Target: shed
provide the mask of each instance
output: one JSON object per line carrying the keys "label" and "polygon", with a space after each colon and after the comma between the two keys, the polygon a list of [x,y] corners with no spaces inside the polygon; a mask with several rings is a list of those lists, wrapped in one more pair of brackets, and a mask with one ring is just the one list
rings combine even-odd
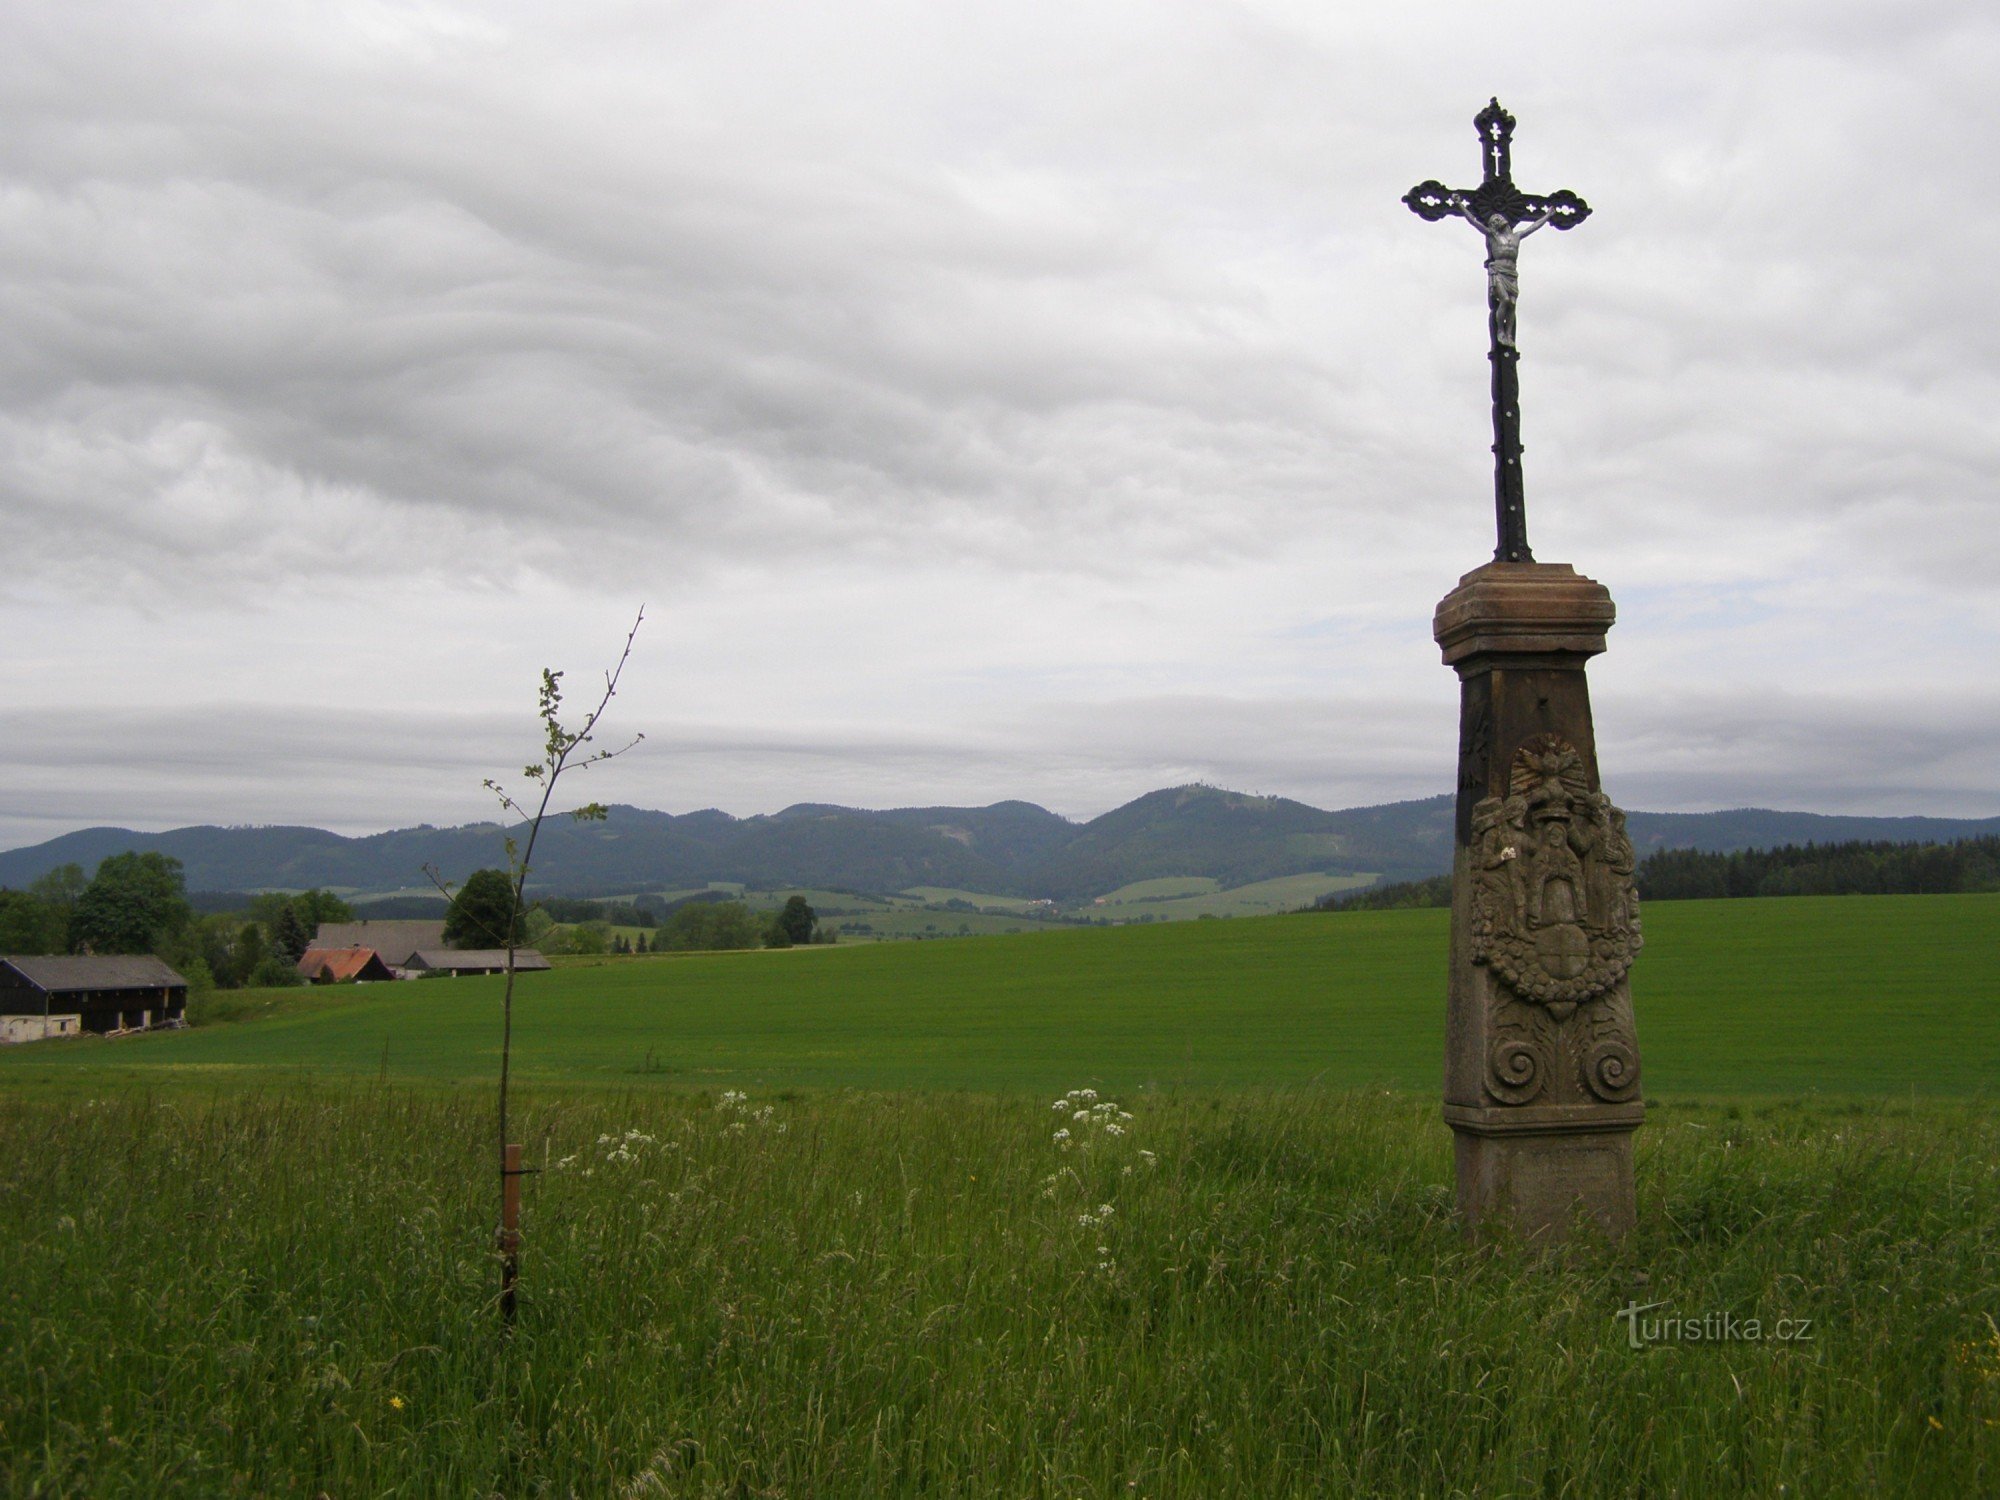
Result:
{"label": "shed", "polygon": [[[404,967],[413,972],[436,972],[456,975],[501,973],[506,969],[507,952],[503,949],[479,950],[458,950],[438,948],[413,953]],[[553,968],[548,959],[534,949],[520,948],[515,950],[515,972],[544,971]]]}
{"label": "shed", "polygon": [[81,1030],[101,1034],[184,1024],[188,982],[161,960],[150,955],[39,955],[0,957],[0,1016],[78,1016]]}
{"label": "shed", "polygon": [[376,951],[369,948],[327,948],[315,946],[308,948],[298,961],[298,971],[312,984],[393,981],[398,977]]}

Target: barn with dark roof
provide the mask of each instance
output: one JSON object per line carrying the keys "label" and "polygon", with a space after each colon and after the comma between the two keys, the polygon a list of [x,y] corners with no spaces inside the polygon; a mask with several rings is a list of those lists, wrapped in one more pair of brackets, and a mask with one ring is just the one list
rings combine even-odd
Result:
{"label": "barn with dark roof", "polygon": [[161,960],[149,955],[44,955],[0,957],[0,1018],[77,1016],[81,1030],[102,1034],[185,1024],[188,982]]}

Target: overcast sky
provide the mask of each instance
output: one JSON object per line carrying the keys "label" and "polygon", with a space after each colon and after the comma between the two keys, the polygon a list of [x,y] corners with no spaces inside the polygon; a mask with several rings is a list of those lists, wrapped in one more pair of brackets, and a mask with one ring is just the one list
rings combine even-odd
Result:
{"label": "overcast sky", "polygon": [[351,832],[489,816],[482,780],[530,758],[539,668],[599,677],[641,603],[648,609],[613,722],[648,739],[575,792],[674,811],[1033,800],[1076,818],[1189,779],[1345,807],[1449,789],[1457,691],[1429,636],[1432,606],[1493,547],[1482,247],[1470,225],[1420,222],[1399,200],[1420,179],[1478,183],[1473,115],[1495,92],[1517,116],[1516,181],[1589,199],[1589,223],[1526,242],[1520,322],[1529,533],[1541,561],[1569,561],[1613,590],[1621,620],[1591,672],[1606,789],[1628,808],[2000,813],[2000,498],[2000,11],[1969,0],[1692,0],[1674,5],[1141,3],[160,4],[4,1],[0,83],[0,760],[0,845],[94,824],[305,823]]}

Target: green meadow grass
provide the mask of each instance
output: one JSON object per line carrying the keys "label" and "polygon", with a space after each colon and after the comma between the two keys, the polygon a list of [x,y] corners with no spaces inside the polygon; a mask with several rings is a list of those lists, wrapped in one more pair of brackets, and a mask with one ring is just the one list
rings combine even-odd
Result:
{"label": "green meadow grass", "polygon": [[[1122,1089],[1378,1086],[1430,1093],[1439,1081],[1447,917],[1443,911],[1387,911],[1068,930],[982,939],[617,960],[520,979],[515,1060],[518,1076],[550,1084],[1048,1091],[1084,1082]],[[1647,948],[1632,976],[1649,1095],[1991,1095],[2000,1073],[2000,895],[1780,899],[1656,904],[1646,910]],[[0,1090],[98,1087],[102,1080],[248,1084],[303,1077],[485,1082],[497,1071],[499,980],[468,979],[227,998],[222,1003],[264,1019],[119,1040],[81,1039],[0,1050]]]}
{"label": "green meadow grass", "polygon": [[521,981],[515,1119],[529,1154],[521,1319],[498,1334],[492,1242],[498,984],[483,979],[218,997],[191,1032],[0,1051],[0,1494],[32,1496],[1434,1496],[1974,1495],[2000,1492],[2000,953],[2000,896],[1666,903],[1647,909],[1648,951],[1633,974],[1652,1110],[1636,1141],[1640,1223],[1620,1247],[1584,1243],[1559,1259],[1463,1240],[1452,1208],[1450,1135],[1436,1115],[1445,914],[1417,911],[1183,923],[932,943],[581,963]]}
{"label": "green meadow grass", "polygon": [[1124,904],[1133,902],[1166,900],[1214,893],[1221,889],[1220,881],[1210,877],[1177,876],[1157,878],[1134,882],[1107,893],[1102,899],[1108,904]]}
{"label": "green meadow grass", "polygon": [[[0,1231],[9,1249],[0,1309],[0,1491],[19,1496],[1325,1496],[1977,1495],[2000,1487],[2000,1125],[1992,1111],[1949,1102],[1667,1107],[1638,1136],[1640,1224],[1622,1248],[1584,1247],[1561,1261],[1464,1244],[1451,1213],[1449,1141],[1429,1099],[1310,1090],[1127,1099],[1118,1137],[1039,1097],[840,1093],[735,1100],[688,1092],[539,1094],[517,1112],[530,1157],[521,1317],[511,1339],[496,1327],[490,1100],[361,1084],[225,1093],[0,1099]],[[1757,1320],[1762,1339],[1629,1345],[1629,1306],[1703,1327]]]}

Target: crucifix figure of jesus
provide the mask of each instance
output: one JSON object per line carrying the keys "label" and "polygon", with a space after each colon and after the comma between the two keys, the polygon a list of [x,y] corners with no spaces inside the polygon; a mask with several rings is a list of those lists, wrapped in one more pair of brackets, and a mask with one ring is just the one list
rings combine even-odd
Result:
{"label": "crucifix figure of jesus", "polygon": [[1533,562],[1527,539],[1521,464],[1516,333],[1520,241],[1547,224],[1566,231],[1582,222],[1591,212],[1587,204],[1568,189],[1544,196],[1525,193],[1511,179],[1511,138],[1515,122],[1495,98],[1473,120],[1482,142],[1484,176],[1479,188],[1454,190],[1433,179],[1420,184],[1403,197],[1405,204],[1427,221],[1460,216],[1478,228],[1486,240],[1493,407],[1496,505],[1499,539],[1494,558],[1504,562]]}
{"label": "crucifix figure of jesus", "polygon": [[1489,307],[1493,317],[1494,335],[1499,344],[1510,349],[1515,347],[1516,307],[1519,293],[1518,260],[1520,241],[1551,221],[1552,211],[1546,210],[1520,226],[1512,225],[1504,213],[1495,210],[1482,219],[1470,206],[1461,204],[1458,211],[1485,235],[1488,252],[1485,267],[1488,273]]}

